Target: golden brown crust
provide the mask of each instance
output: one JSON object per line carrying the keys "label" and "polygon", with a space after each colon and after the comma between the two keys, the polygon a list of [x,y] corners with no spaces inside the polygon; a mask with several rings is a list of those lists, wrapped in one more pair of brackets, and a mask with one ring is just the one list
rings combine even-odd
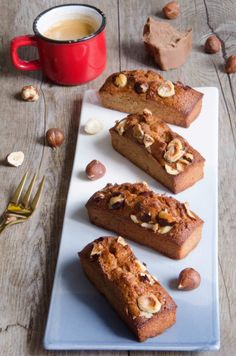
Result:
{"label": "golden brown crust", "polygon": [[111,237],[102,237],[87,245],[79,254],[82,265],[89,278],[95,285],[107,298],[120,315],[141,341],[145,340],[146,338],[155,336],[174,324],[176,313],[176,305],[174,301],[155,278],[147,270],[146,266],[139,261],[134,255],[131,249],[122,237],[115,238]]}
{"label": "golden brown crust", "polygon": [[203,168],[205,160],[198,151],[191,147],[183,137],[174,132],[163,122],[146,110],[145,109],[143,114],[130,114],[124,119],[116,123],[114,127],[110,129],[113,147],[119,152],[167,187],[173,192],[177,193],[191,186],[203,177]]}
{"label": "golden brown crust", "polygon": [[[201,236],[201,229],[203,222],[197,215],[191,212],[186,204],[183,204],[172,198],[162,195],[158,195],[149,189],[146,183],[125,183],[120,185],[116,184],[113,185],[109,184],[103,189],[95,193],[89,200],[86,205],[90,219],[94,224],[108,228],[132,240],[151,247],[172,258],[182,258],[197,244]],[[196,239],[195,231],[199,232]],[[193,243],[190,242],[193,238]]]}
{"label": "golden brown crust", "polygon": [[[203,94],[179,82],[174,83],[175,95],[168,97],[160,97],[157,92],[159,86],[165,82],[162,76],[155,72],[150,70],[146,71],[142,70],[134,70],[132,71],[124,71],[110,75],[100,89],[99,94],[101,98],[102,104],[106,107],[131,113],[136,112],[142,113],[142,112],[145,107],[149,109],[161,119],[166,122],[186,127],[196,118],[200,111]],[[127,79],[127,84],[121,87],[115,84],[117,76],[123,73]],[[141,84],[146,84],[145,92],[137,92],[137,85]],[[194,110],[197,106],[198,110]]]}

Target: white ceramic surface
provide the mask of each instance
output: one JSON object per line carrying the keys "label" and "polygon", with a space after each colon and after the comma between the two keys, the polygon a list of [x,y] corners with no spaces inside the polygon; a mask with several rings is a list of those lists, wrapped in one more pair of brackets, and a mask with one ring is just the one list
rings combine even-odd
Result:
{"label": "white ceramic surface", "polygon": [[[158,337],[152,338],[143,343],[139,343],[107,302],[88,281],[82,272],[77,254],[86,244],[97,238],[111,233],[90,224],[87,215],[84,205],[90,196],[109,182],[115,183],[145,181],[157,192],[171,194],[161,185],[112,149],[108,129],[114,124],[115,120],[123,118],[124,114],[103,108],[98,104],[96,92],[90,90],[85,93],[82,109],[79,133],[65,216],[48,320],[44,340],[44,345],[46,349],[108,350],[213,350],[219,348],[219,315],[217,257],[218,221],[217,202],[218,106],[218,92],[216,88],[198,88],[204,95],[202,112],[199,117],[188,129],[173,127],[173,129],[185,137],[206,158],[205,173],[205,178],[189,189],[174,197],[181,201],[188,201],[192,210],[198,214],[205,222],[202,241],[189,256],[180,261],[172,260],[146,247],[130,242],[136,256],[142,261],[147,263],[149,271],[155,275],[175,300],[178,306],[176,324]],[[182,269],[188,267],[192,267],[198,270],[203,278],[199,289],[187,292],[176,290],[173,286],[173,281]],[[108,170],[104,177],[96,181],[89,181],[85,175],[85,166],[93,159],[97,159],[104,163]],[[96,135],[91,136],[84,133],[83,128],[86,121],[91,118],[97,118],[103,122],[104,129]]]}

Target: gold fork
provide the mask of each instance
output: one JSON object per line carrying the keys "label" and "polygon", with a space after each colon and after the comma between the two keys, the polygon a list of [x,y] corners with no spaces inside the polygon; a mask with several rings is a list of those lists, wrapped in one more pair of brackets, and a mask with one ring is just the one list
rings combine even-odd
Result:
{"label": "gold fork", "polygon": [[45,180],[45,175],[40,183],[37,191],[33,199],[30,200],[37,176],[36,173],[33,177],[23,198],[20,202],[20,200],[22,193],[28,175],[28,171],[23,177],[19,185],[10,200],[10,201],[1,218],[0,225],[0,234],[6,227],[23,222],[27,220],[31,217],[37,206],[39,202],[42,192]]}

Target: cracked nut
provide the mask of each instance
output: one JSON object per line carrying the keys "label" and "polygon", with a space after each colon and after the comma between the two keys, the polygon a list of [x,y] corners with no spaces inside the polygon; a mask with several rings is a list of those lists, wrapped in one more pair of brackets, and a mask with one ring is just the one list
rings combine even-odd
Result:
{"label": "cracked nut", "polygon": [[147,148],[151,146],[155,141],[154,138],[147,134],[144,134],[143,141],[145,148]]}
{"label": "cracked nut", "polygon": [[131,213],[130,217],[132,221],[136,224],[140,223],[139,222],[139,221],[136,216],[137,215],[132,215]]}
{"label": "cracked nut", "polygon": [[114,80],[114,84],[118,87],[122,88],[126,86],[127,82],[127,76],[125,74],[121,73],[117,75]]}
{"label": "cracked nut", "polygon": [[192,163],[194,157],[192,153],[184,153],[184,154],[183,158],[187,160],[191,163]]}
{"label": "cracked nut", "polygon": [[102,122],[97,119],[90,118],[86,123],[84,127],[84,130],[87,134],[94,135],[101,131],[103,128]]}
{"label": "cracked nut", "polygon": [[86,167],[86,173],[87,177],[91,180],[96,180],[104,176],[106,172],[106,168],[100,161],[96,160],[92,160]]}
{"label": "cracked nut", "polygon": [[96,242],[93,246],[92,250],[90,254],[91,257],[96,255],[100,255],[102,253],[103,247],[101,244],[96,244]]}
{"label": "cracked nut", "polygon": [[176,167],[179,172],[183,172],[185,169],[190,163],[188,160],[184,159],[181,159],[177,162]]}
{"label": "cracked nut", "polygon": [[125,129],[126,119],[121,120],[120,122],[118,121],[115,127],[115,129],[121,137],[125,131]]}
{"label": "cracked nut", "polygon": [[166,97],[170,97],[174,95],[175,94],[175,90],[174,85],[171,81],[166,81],[160,85],[157,90],[157,92],[159,96],[164,98]]}
{"label": "cracked nut", "polygon": [[178,279],[178,289],[185,290],[191,290],[195,289],[200,285],[201,281],[201,277],[200,275],[195,269],[191,268],[186,268],[180,272]]}
{"label": "cracked nut", "polygon": [[178,17],[180,13],[180,6],[176,1],[172,1],[168,3],[163,7],[163,12],[166,18],[169,19],[174,19]]}
{"label": "cracked nut", "polygon": [[157,298],[154,294],[150,293],[151,294],[145,294],[139,297],[137,301],[139,309],[144,312],[150,313],[153,314],[159,312],[161,308],[161,304]]}
{"label": "cracked nut", "polygon": [[227,59],[225,67],[225,72],[229,74],[231,73],[235,73],[236,71],[236,55],[232,55]]}
{"label": "cracked nut", "polygon": [[152,112],[148,109],[146,107],[143,111],[144,118],[145,117],[147,117],[152,116]]}
{"label": "cracked nut", "polygon": [[189,204],[190,203],[186,202],[182,205],[184,205],[187,215],[191,218],[196,220],[196,218],[193,213],[192,213],[190,209]]}
{"label": "cracked nut", "polygon": [[170,230],[174,227],[172,226],[161,226],[160,228],[159,226],[158,233],[162,234],[166,234],[166,233],[170,232]]}
{"label": "cracked nut", "polygon": [[144,93],[146,93],[149,87],[148,83],[139,81],[137,82],[136,82],[134,86],[134,90],[139,94]]}
{"label": "cracked nut", "polygon": [[157,217],[156,218],[156,219],[159,224],[159,225],[164,226],[168,225],[171,226],[175,224],[176,220],[171,214],[164,210],[160,211]]}
{"label": "cracked nut", "polygon": [[144,131],[143,131],[141,126],[140,124],[136,124],[133,128],[133,134],[136,139],[140,141],[142,141],[144,137]]}
{"label": "cracked nut", "polygon": [[24,153],[21,151],[16,151],[18,152],[13,152],[8,155],[7,158],[7,163],[12,166],[17,167],[21,166],[24,160]]}
{"label": "cracked nut", "polygon": [[50,146],[54,149],[58,148],[59,147],[63,144],[64,140],[64,134],[62,130],[58,128],[50,128],[46,133],[46,138],[49,145]]}
{"label": "cracked nut", "polygon": [[184,154],[185,150],[182,143],[179,139],[176,138],[171,141],[168,143],[166,151],[163,157],[167,162],[172,163],[178,161]]}
{"label": "cracked nut", "polygon": [[221,43],[217,36],[213,35],[208,37],[205,43],[204,49],[206,53],[210,54],[214,54],[220,51],[221,47]]}
{"label": "cracked nut", "polygon": [[124,241],[126,240],[122,237],[120,235],[117,239],[117,243],[122,244],[120,245],[125,246],[128,244]]}
{"label": "cracked nut", "polygon": [[177,169],[172,168],[170,165],[166,164],[165,165],[165,169],[168,174],[172,175],[176,175],[180,173]]}
{"label": "cracked nut", "polygon": [[120,209],[124,204],[124,200],[125,200],[123,195],[119,193],[117,193],[117,195],[111,197],[109,203],[109,208],[112,209]]}
{"label": "cracked nut", "polygon": [[21,97],[24,101],[33,102],[37,101],[39,98],[39,93],[37,89],[34,86],[30,85],[28,86],[24,86],[21,91]]}

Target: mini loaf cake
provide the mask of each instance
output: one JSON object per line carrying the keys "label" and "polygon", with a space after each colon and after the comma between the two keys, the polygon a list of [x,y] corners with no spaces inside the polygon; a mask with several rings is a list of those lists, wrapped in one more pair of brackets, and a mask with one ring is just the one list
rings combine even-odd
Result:
{"label": "mini loaf cake", "polygon": [[184,32],[180,32],[166,22],[161,21],[157,21],[150,17],[149,17],[144,27],[143,34],[143,39],[145,46],[147,50],[154,59],[158,66],[163,70],[167,70],[179,67],[180,66],[185,63],[189,54],[191,53],[192,47],[192,28]]}
{"label": "mini loaf cake", "polygon": [[164,121],[168,123],[184,127],[188,127],[191,123],[197,117],[201,110],[203,94],[179,82],[173,83],[170,81],[166,81],[157,73],[153,71],[135,70],[131,71],[124,71],[119,73],[115,73],[109,76],[99,91],[100,98],[103,106],[123,112],[134,113],[142,113],[145,108],[149,109],[155,115]]}
{"label": "mini loaf cake", "polygon": [[168,125],[164,123],[152,114],[149,110],[145,109],[142,114],[131,114],[124,119],[116,123],[114,127],[110,129],[111,138],[113,147],[120,153],[175,193],[178,193],[188,188],[203,177],[204,159],[195,149],[191,147],[185,139],[170,129]]}
{"label": "mini loaf cake", "polygon": [[89,279],[95,286],[107,299],[120,316],[134,333],[141,342],[150,337],[154,337],[173,325],[176,320],[176,305],[174,301],[156,279],[156,278],[149,273],[144,265],[136,258],[131,249],[122,237],[102,237],[87,245],[79,254],[81,263],[85,273]]}
{"label": "mini loaf cake", "polygon": [[186,256],[198,243],[201,237],[203,222],[198,216],[191,212],[187,203],[183,204],[172,198],[156,194],[150,190],[146,183],[126,183],[119,185],[117,184],[113,185],[109,184],[103,189],[95,193],[89,200],[86,205],[90,221],[94,224],[115,232],[138,243],[148,246],[160,252],[165,255],[175,259],[180,259]]}

